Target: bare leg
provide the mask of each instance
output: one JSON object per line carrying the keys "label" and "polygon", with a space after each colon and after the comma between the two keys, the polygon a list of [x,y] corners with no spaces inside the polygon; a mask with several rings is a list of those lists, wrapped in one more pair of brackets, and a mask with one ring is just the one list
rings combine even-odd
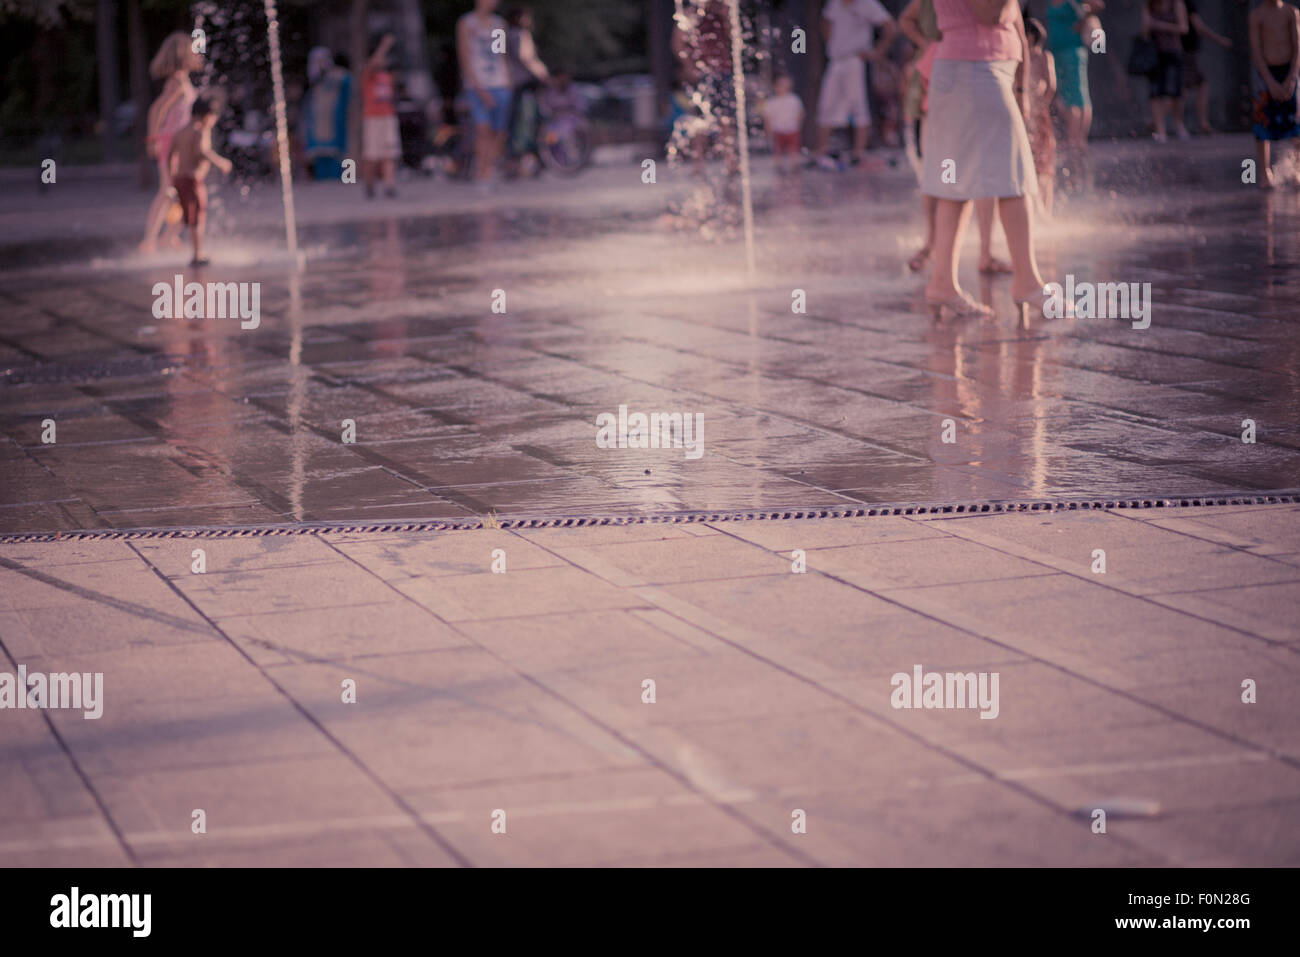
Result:
{"label": "bare leg", "polygon": [[1209,116],[1209,103],[1210,91],[1208,81],[1203,80],[1197,89],[1196,98],[1196,109],[1200,131],[1204,133],[1213,133],[1213,128],[1210,123]]}
{"label": "bare leg", "polygon": [[1176,98],[1171,98],[1167,101],[1170,106],[1174,129],[1175,134],[1182,138],[1188,135],[1185,124],[1185,93]]}
{"label": "bare leg", "polygon": [[926,222],[926,234],[923,247],[915,253],[908,263],[910,270],[916,272],[923,268],[930,257],[935,235],[935,228],[936,208],[938,201],[935,197],[928,195],[923,195],[923,210]]}
{"label": "bare leg", "polygon": [[930,278],[925,292],[926,298],[932,301],[944,301],[960,294],[958,282],[958,261],[956,252],[959,247],[970,212],[970,203],[966,201],[945,199],[936,199],[935,232],[932,253],[933,264]]}
{"label": "bare leg", "polygon": [[1152,116],[1153,131],[1156,138],[1163,139],[1166,135],[1166,122],[1170,109],[1170,99],[1162,97],[1155,97],[1150,100]]}
{"label": "bare leg", "polygon": [[1015,299],[1031,298],[1041,294],[1043,283],[1033,248],[1031,215],[1025,197],[1000,198],[998,203],[1003,228],[1011,255],[1013,272],[1012,294]]}
{"label": "bare leg", "polygon": [[476,166],[476,179],[481,182],[486,180],[490,173],[495,134],[490,125],[485,125],[476,126],[475,150]]}
{"label": "bare leg", "polygon": [[1082,121],[1082,110],[1077,107],[1069,107],[1066,114],[1066,141],[1068,146],[1073,149],[1079,147],[1080,139],[1080,129]]}
{"label": "bare leg", "polygon": [[195,222],[191,227],[194,260],[197,264],[203,260],[203,245],[206,222],[206,210],[201,208],[197,212]]}
{"label": "bare leg", "polygon": [[980,249],[978,263],[978,268],[982,272],[1004,271],[996,267],[1003,264],[995,261],[992,251],[992,234],[995,214],[1000,201],[996,198],[982,198],[974,201],[978,228]]}
{"label": "bare leg", "polygon": [[830,127],[819,126],[817,132],[817,146],[816,151],[819,156],[826,155],[829,147],[830,136],[832,131]]}
{"label": "bare leg", "polygon": [[853,134],[853,150],[852,155],[854,159],[860,160],[864,156],[870,130],[870,126],[855,126]]}
{"label": "bare leg", "polygon": [[1270,141],[1266,140],[1257,140],[1257,183],[1262,188],[1271,189],[1274,185],[1274,180],[1271,168]]}
{"label": "bare leg", "polygon": [[159,189],[151,203],[147,216],[144,235],[139,247],[140,251],[147,254],[155,250],[159,231],[163,224],[167,212],[171,205],[170,190],[172,186],[169,167],[161,161],[157,165],[159,176]]}

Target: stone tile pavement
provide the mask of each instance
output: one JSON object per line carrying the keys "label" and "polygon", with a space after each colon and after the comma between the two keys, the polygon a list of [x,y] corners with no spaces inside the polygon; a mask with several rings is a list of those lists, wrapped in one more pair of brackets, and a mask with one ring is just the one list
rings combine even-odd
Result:
{"label": "stone tile pavement", "polygon": [[[80,710],[0,709],[0,866],[59,865],[1296,865],[1300,860],[1300,508],[1285,505],[684,524],[417,533],[69,541],[0,545],[0,671],[103,673],[102,718],[87,721]],[[977,709],[894,709],[891,677],[923,671],[998,674],[997,718],[982,720]],[[1092,832],[1091,809],[1110,808],[1105,835]],[[206,573],[193,573],[194,548],[205,550]],[[206,834],[191,832],[194,810],[205,812]],[[794,811],[806,813],[806,834],[791,830]],[[505,811],[505,834],[492,832],[495,810]],[[1256,703],[1242,702],[1245,680],[1255,682]],[[344,703],[344,682],[355,682],[355,703]]]}

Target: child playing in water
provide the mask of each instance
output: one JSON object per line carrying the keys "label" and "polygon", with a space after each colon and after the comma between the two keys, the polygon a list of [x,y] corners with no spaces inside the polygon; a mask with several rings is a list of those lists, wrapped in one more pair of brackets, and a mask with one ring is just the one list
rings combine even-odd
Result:
{"label": "child playing in water", "polygon": [[1056,156],[1056,139],[1049,107],[1056,96],[1057,86],[1054,57],[1046,47],[1047,31],[1040,21],[1030,18],[1024,22],[1029,46],[1029,74],[1031,78],[1029,122],[1030,143],[1039,184],[1039,197],[1042,211],[1048,216],[1052,213]]}
{"label": "child playing in water", "polygon": [[165,81],[162,91],[150,107],[147,117],[146,151],[158,164],[158,192],[150,206],[144,236],[139,246],[141,252],[147,254],[154,252],[159,231],[172,204],[172,185],[170,173],[169,154],[172,138],[189,121],[191,108],[197,94],[190,80],[190,73],[202,68],[202,56],[196,52],[189,33],[176,32],[166,38],[150,65],[150,74],[155,79]]}
{"label": "child playing in water", "polygon": [[376,179],[382,179],[388,198],[396,198],[395,175],[396,164],[401,152],[400,133],[396,107],[396,86],[393,74],[388,68],[389,53],[395,41],[393,34],[386,34],[365,67],[362,85],[363,117],[363,148],[365,189],[367,198],[374,198]]}
{"label": "child playing in water", "polygon": [[171,141],[169,157],[172,169],[172,181],[180,199],[185,224],[190,228],[193,244],[193,257],[190,266],[205,266],[209,264],[202,251],[206,220],[207,194],[204,182],[211,165],[215,165],[228,175],[232,166],[230,161],[216,154],[211,147],[211,132],[218,116],[207,98],[199,98],[193,103],[191,123],[175,134]]}
{"label": "child playing in water", "polygon": [[1297,122],[1297,76],[1300,71],[1300,11],[1281,0],[1263,0],[1249,15],[1251,53],[1256,75],[1256,96],[1253,112],[1253,129],[1257,141],[1258,183],[1261,188],[1272,188],[1276,183],[1271,165],[1270,146],[1272,141],[1283,141],[1300,135],[1300,126]]}
{"label": "child playing in water", "polygon": [[789,158],[796,169],[800,151],[800,133],[804,120],[805,113],[803,104],[799,96],[793,92],[793,84],[789,75],[779,75],[774,82],[774,95],[766,101],[763,107],[763,118],[776,161],[777,171],[783,175],[789,171],[785,161]]}

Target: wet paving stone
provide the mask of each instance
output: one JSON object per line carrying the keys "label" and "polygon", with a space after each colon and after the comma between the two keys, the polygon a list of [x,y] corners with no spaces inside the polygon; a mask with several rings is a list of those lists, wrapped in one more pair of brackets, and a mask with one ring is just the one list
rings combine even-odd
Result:
{"label": "wet paving stone", "polygon": [[[360,222],[346,210],[303,228],[315,252],[300,274],[243,254],[235,236],[216,241],[216,265],[187,280],[261,283],[261,323],[153,317],[153,285],[186,270],[124,258],[84,263],[82,247],[34,252],[0,272],[0,532],[85,528],[526,514],[637,514],[677,510],[1276,491],[1300,487],[1300,198],[1292,189],[1263,196],[1224,172],[1245,142],[1227,136],[1178,161],[1132,175],[1132,147],[1099,150],[1097,190],[1068,198],[1037,241],[1046,278],[1152,283],[1151,327],[1104,319],[1016,321],[1007,283],[974,276],[972,229],[963,282],[998,310],[993,320],[934,323],[919,305],[921,281],[903,265],[921,237],[916,189],[902,167],[836,177],[808,173],[798,183],[758,174],[757,277],[745,279],[739,240],[711,241],[664,226],[661,206],[635,196],[620,210],[610,170],[550,185],[547,198],[514,208],[508,191],[476,211],[422,212],[418,202]],[[596,420],[619,411],[703,415],[703,450],[598,448]],[[603,189],[604,214],[579,209],[585,186]],[[57,423],[57,441],[42,442],[43,422]],[[807,312],[792,310],[794,290],[805,292]],[[1240,440],[1249,418],[1257,441]],[[250,224],[257,245],[271,234]],[[498,289],[507,311],[492,311]]]}

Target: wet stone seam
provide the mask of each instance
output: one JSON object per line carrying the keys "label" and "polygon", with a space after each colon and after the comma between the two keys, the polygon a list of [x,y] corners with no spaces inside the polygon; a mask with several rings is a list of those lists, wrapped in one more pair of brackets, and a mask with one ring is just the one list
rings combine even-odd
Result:
{"label": "wet stone seam", "polygon": [[308,523],[277,525],[80,530],[63,532],[0,533],[0,545],[76,541],[178,539],[210,539],[329,534],[387,534],[404,532],[463,531],[490,528],[509,530],[776,520],[805,520],[911,516],[1103,510],[1118,508],[1139,509],[1300,504],[1300,491],[1251,495],[1158,497],[1154,498],[881,505],[850,508],[677,512],[630,516],[493,517],[488,523],[481,517],[427,521],[374,523]]}

